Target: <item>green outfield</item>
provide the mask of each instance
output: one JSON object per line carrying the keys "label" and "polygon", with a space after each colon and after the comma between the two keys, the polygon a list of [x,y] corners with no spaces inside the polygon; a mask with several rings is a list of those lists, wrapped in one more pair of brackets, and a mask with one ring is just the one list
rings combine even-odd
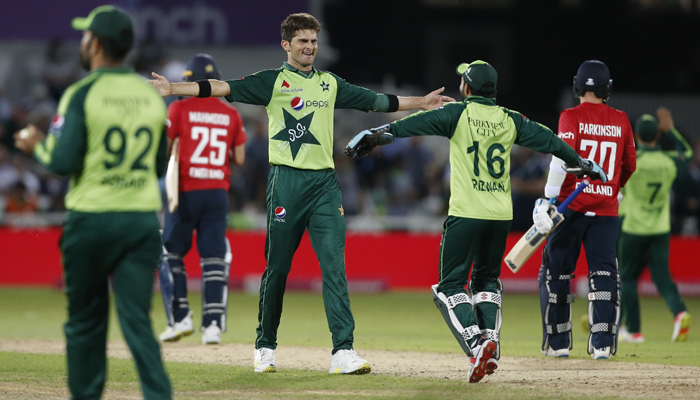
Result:
{"label": "green outfield", "polygon": [[[229,330],[223,337],[224,342],[250,344],[251,367],[175,362],[166,363],[178,398],[374,398],[458,398],[465,395],[487,398],[578,398],[574,396],[536,391],[510,383],[506,390],[497,384],[469,385],[459,380],[373,374],[364,377],[328,375],[325,371],[283,370],[273,375],[253,374],[252,369],[252,346],[255,336],[258,296],[231,291],[229,299]],[[380,294],[353,294],[351,300],[357,324],[355,346],[361,354],[364,349],[459,354],[460,350],[433,303],[428,289],[422,292],[395,292]],[[65,298],[59,290],[2,288],[0,292],[1,315],[0,340],[60,340],[66,313]],[[643,298],[642,302],[643,326],[646,342],[642,344],[621,343],[613,362],[651,363],[700,367],[700,341],[691,329],[690,341],[683,343],[670,343],[673,318],[660,298]],[[43,388],[65,388],[65,358],[60,355],[32,354],[6,351],[0,353],[0,394],[26,389],[32,393]],[[330,347],[330,339],[320,294],[292,292],[287,294],[279,335],[279,346]],[[541,332],[538,297],[533,295],[506,295],[503,304],[502,356],[530,357],[540,361]],[[105,398],[130,398],[138,394],[138,381],[131,361],[110,358],[108,391]],[[585,313],[586,301],[574,303],[574,346],[571,359],[589,360],[584,344],[588,334],[582,330],[579,317]],[[166,325],[160,295],[155,295],[153,317],[156,334]],[[123,340],[113,312],[109,339]],[[700,299],[685,299],[690,313],[700,309]],[[199,308],[199,293],[189,296],[194,310]],[[196,333],[183,341],[198,342],[201,337]],[[580,398],[612,398],[607,396],[584,395]]]}

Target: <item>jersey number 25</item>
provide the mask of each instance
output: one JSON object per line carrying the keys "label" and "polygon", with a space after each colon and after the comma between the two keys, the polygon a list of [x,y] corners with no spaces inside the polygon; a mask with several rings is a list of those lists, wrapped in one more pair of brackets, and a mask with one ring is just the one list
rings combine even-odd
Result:
{"label": "jersey number 25", "polygon": [[[226,159],[226,151],[227,147],[226,142],[219,140],[220,136],[226,138],[227,130],[219,128],[210,128],[199,126],[194,126],[191,130],[191,138],[195,141],[199,141],[195,150],[190,159],[191,164],[209,164],[213,166],[224,166]],[[217,151],[210,151],[208,157],[202,155],[208,144]]]}

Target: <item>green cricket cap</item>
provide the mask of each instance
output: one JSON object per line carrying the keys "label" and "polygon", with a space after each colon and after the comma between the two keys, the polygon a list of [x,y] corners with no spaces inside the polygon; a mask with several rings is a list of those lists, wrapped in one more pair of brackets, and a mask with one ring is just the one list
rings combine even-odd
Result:
{"label": "green cricket cap", "polygon": [[475,90],[480,90],[486,92],[493,92],[497,91],[497,81],[498,75],[496,70],[488,62],[477,60],[470,63],[463,63],[458,66],[456,70],[457,74],[463,77],[465,82],[472,88]]}
{"label": "green cricket cap", "polygon": [[86,17],[78,17],[73,19],[71,25],[76,30],[82,31],[89,30],[98,36],[115,40],[122,44],[132,46],[134,39],[134,35],[132,22],[130,16],[122,10],[116,7],[109,5],[104,5],[96,8]]}
{"label": "green cricket cap", "polygon": [[636,121],[635,126],[635,133],[639,135],[640,139],[646,142],[650,142],[654,140],[658,132],[658,123],[657,119],[653,116],[649,114],[644,114]]}

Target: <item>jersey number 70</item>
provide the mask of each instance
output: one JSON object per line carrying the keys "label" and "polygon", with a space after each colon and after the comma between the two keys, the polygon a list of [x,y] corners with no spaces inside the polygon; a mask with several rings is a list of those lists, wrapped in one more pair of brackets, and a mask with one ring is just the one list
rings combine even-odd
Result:
{"label": "jersey number 70", "polygon": [[[599,160],[595,160],[599,142],[594,140],[582,139],[580,143],[580,150],[584,151],[591,146],[591,150],[589,154],[586,158],[595,162],[596,162],[604,169],[609,180],[613,180],[616,157],[617,143],[615,142],[604,141],[600,142],[600,156]],[[609,161],[606,169],[605,161]]]}

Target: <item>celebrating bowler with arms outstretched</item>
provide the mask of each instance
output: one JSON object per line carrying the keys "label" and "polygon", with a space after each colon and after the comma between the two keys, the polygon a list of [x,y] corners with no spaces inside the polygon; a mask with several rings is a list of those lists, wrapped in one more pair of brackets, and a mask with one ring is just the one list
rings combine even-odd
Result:
{"label": "celebrating bowler with arms outstretched", "polygon": [[[545,247],[539,278],[543,331],[542,353],[547,356],[568,357],[572,344],[571,304],[574,300],[570,285],[582,244],[585,248],[589,274],[588,314],[590,331],[587,350],[593,359],[606,359],[615,354],[620,313],[620,295],[616,248],[618,228],[618,193],[636,169],[636,156],[632,130],[626,114],[605,104],[611,92],[612,82],[608,68],[604,63],[594,60],[582,63],[574,80],[574,94],[580,101],[579,106],[563,111],[560,116],[558,135],[582,156],[599,164],[608,176],[608,182],[595,182],[584,190],[571,204],[564,214],[565,219],[549,238]],[[544,195],[562,202],[576,187],[583,177],[564,173],[562,159],[553,157]],[[532,215],[536,223],[548,219],[547,210],[552,204],[539,200]]]}
{"label": "celebrating bowler with arms outstretched", "polygon": [[330,373],[361,374],[371,372],[371,365],[353,350],[354,319],[350,309],[344,260],[345,228],[344,212],[333,161],[333,109],[340,108],[380,112],[436,108],[453,99],[440,95],[444,88],[432,92],[424,97],[399,97],[388,94],[380,94],[350,84],[332,73],[315,69],[313,65],[318,47],[317,36],[322,27],[312,15],[300,13],[291,15],[282,22],[282,48],[287,52],[288,59],[280,68],[261,71],[241,79],[228,81],[206,80],[190,83],[171,84],[162,76],[153,73],[156,80],[149,81],[165,96],[174,95],[206,97],[225,96],[227,100],[266,106],[269,120],[269,159],[272,166],[268,179],[267,198],[267,234],[265,246],[266,268],[261,281],[259,311],[254,365],[256,372],[276,372],[275,352],[287,276],[296,250],[306,228],[319,261],[323,278],[323,298],[333,345]]}

